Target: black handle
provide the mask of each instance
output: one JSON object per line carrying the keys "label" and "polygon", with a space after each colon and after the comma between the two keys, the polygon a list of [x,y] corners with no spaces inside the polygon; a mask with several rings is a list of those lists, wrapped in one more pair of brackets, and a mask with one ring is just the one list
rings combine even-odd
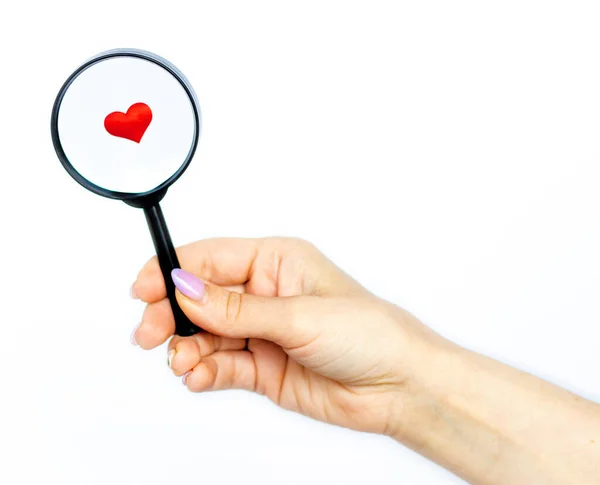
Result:
{"label": "black handle", "polygon": [[153,240],[162,274],[164,279],[167,291],[167,295],[174,315],[176,328],[175,333],[181,336],[189,336],[199,332],[200,328],[193,324],[187,317],[180,308],[175,297],[175,287],[171,277],[172,270],[180,267],[178,259],[159,203],[157,203],[143,207],[146,218]]}

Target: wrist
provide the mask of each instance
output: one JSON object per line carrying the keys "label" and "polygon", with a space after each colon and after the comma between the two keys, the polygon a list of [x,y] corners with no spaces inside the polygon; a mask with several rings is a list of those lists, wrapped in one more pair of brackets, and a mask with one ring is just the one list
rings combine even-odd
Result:
{"label": "wrist", "polygon": [[418,451],[422,454],[435,443],[435,431],[453,394],[452,387],[453,383],[460,373],[458,369],[468,367],[469,352],[443,338],[439,337],[421,346],[413,360],[414,370],[411,375],[397,391],[394,400],[391,422],[389,427],[390,435],[396,440]]}

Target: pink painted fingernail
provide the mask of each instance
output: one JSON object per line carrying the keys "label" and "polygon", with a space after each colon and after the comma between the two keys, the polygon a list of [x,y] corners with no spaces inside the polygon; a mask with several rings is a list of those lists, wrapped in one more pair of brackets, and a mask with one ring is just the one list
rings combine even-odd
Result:
{"label": "pink painted fingernail", "polygon": [[173,349],[168,352],[168,357],[167,362],[169,367],[173,367],[172,366],[173,359],[176,353],[176,351],[177,350]]}
{"label": "pink painted fingernail", "polygon": [[136,333],[141,324],[138,324],[134,329],[130,337],[130,341],[132,345],[137,346],[138,344],[138,343],[135,336]]}
{"label": "pink painted fingernail", "polygon": [[182,377],[181,380],[183,385],[186,385],[187,378],[191,373],[191,371],[187,371]]}
{"label": "pink painted fingernail", "polygon": [[205,291],[205,283],[194,275],[181,269],[174,269],[171,274],[174,283],[178,290],[185,296],[196,301],[200,301],[204,295]]}

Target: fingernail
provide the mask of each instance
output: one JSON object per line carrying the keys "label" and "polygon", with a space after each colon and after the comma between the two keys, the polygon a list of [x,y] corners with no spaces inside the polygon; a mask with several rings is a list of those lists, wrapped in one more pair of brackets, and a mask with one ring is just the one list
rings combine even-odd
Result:
{"label": "fingernail", "polygon": [[178,290],[185,296],[193,300],[200,301],[204,295],[205,291],[205,285],[203,281],[196,277],[196,276],[181,269],[174,269],[171,274],[174,283]]}
{"label": "fingernail", "polygon": [[182,377],[181,380],[183,385],[186,385],[187,378],[191,373],[191,371],[187,371]]}
{"label": "fingernail", "polygon": [[137,346],[138,344],[138,343],[135,336],[136,333],[141,324],[138,324],[134,329],[130,337],[130,340],[131,344]]}
{"label": "fingernail", "polygon": [[139,297],[136,292],[135,289],[135,282],[130,288],[129,293],[130,297],[135,300],[139,299]]}
{"label": "fingernail", "polygon": [[173,349],[168,352],[168,366],[171,367],[173,359],[176,353],[176,351],[177,350]]}

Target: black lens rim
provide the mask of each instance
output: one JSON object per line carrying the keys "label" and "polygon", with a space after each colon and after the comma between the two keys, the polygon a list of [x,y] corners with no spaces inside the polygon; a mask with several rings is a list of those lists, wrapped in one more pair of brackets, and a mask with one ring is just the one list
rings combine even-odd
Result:
{"label": "black lens rim", "polygon": [[[166,191],[185,171],[189,165],[196,151],[201,131],[201,114],[199,104],[195,92],[186,77],[172,64],[162,57],[147,51],[136,49],[113,49],[99,54],[88,60],[72,73],[60,89],[53,106],[51,117],[51,133],[53,145],[60,162],[71,177],[88,190],[97,194],[108,198],[129,201],[140,198],[147,198],[157,193]],[[133,57],[142,59],[152,62],[165,69],[176,78],[187,94],[193,109],[195,125],[194,135],[190,149],[185,160],[179,168],[172,176],[162,183],[149,191],[137,193],[113,191],[96,185],[81,175],[74,167],[68,159],[61,144],[58,128],[58,117],[63,99],[67,91],[76,78],[89,67],[113,57]]]}

